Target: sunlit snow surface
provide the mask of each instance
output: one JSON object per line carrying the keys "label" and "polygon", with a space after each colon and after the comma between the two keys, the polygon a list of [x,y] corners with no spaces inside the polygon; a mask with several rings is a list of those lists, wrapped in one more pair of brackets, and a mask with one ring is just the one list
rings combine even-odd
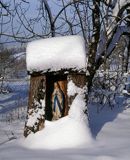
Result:
{"label": "sunlit snow surface", "polygon": [[92,139],[89,127],[88,126],[88,122],[85,113],[82,111],[84,111],[85,103],[83,97],[83,95],[77,95],[73,102],[70,110],[68,116],[65,117],[58,120],[54,122],[45,121],[45,128],[41,131],[38,132],[34,134],[29,135],[23,143],[23,147],[24,146],[28,148],[45,149],[53,149],[74,148],[79,147],[83,145],[91,143]]}
{"label": "sunlit snow surface", "polygon": [[[67,160],[73,160],[71,159],[80,160],[129,160],[130,154],[130,109],[128,106],[126,109],[123,107],[119,107],[121,108],[115,107],[112,112],[111,110],[106,108],[99,114],[96,113],[96,108],[95,106],[91,106],[90,115],[90,124],[91,132],[93,135],[93,141],[89,142],[86,146],[85,143],[82,147],[76,147],[78,148],[72,147],[71,149],[68,145],[68,148],[64,149],[51,150],[49,149],[29,149],[29,145],[28,148],[21,145],[21,142],[23,138],[12,141],[9,142],[2,145],[0,145],[0,160],[38,160],[62,160],[60,159]],[[1,129],[0,131],[0,135],[4,140],[4,135],[1,134],[1,130],[3,129],[7,129],[9,125],[1,123],[0,124]],[[23,123],[21,126],[19,122],[19,124],[17,124],[17,128],[19,128],[22,135]],[[68,124],[66,123],[68,118],[65,118],[64,120],[59,123],[63,124],[61,123]],[[63,137],[61,142],[65,141],[64,137]],[[41,141],[43,140],[41,136]],[[13,130],[13,125],[12,128]],[[55,142],[56,144],[56,139]]]}
{"label": "sunlit snow surface", "polygon": [[29,43],[27,47],[27,59],[26,57],[27,65],[27,70],[31,72],[36,71],[55,71],[63,69],[67,69],[84,70],[86,66],[86,55],[85,44],[83,38],[80,36],[64,36],[62,37],[58,37],[43,39],[37,40]]}
{"label": "sunlit snow surface", "polygon": [[[130,154],[130,98],[126,97],[123,103],[119,99],[118,101],[121,107],[115,106],[112,111],[107,105],[98,115],[97,110],[97,106],[91,105],[89,107],[89,113],[90,119],[88,127],[88,120],[83,116],[84,104],[82,92],[76,98],[73,103],[69,112],[69,115],[55,122],[50,122],[46,121],[46,129],[43,130],[34,135],[33,134],[25,140],[26,139],[22,136],[23,134],[24,122],[21,123],[22,119],[11,123],[7,122],[0,122],[0,160],[53,160],[73,160],[71,159],[80,160],[129,160]],[[75,95],[73,94],[81,91],[77,88],[70,80],[68,92],[71,95]],[[17,138],[16,140],[7,141],[12,137],[12,131]]]}

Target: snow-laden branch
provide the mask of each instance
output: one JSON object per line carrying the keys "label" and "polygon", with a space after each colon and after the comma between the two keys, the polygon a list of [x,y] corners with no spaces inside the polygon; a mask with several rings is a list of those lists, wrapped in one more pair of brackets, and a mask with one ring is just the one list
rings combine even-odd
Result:
{"label": "snow-laden branch", "polygon": [[130,27],[126,26],[119,26],[116,31],[113,37],[111,43],[110,41],[108,48],[107,46],[106,54],[107,52],[107,57],[111,54],[114,49],[119,41],[120,37],[124,34],[130,34]]}
{"label": "snow-laden branch", "polygon": [[98,69],[101,64],[103,63],[104,59],[104,57],[107,58],[111,55],[113,50],[114,50],[122,35],[127,35],[127,37],[130,33],[130,26],[118,26],[114,33],[112,38],[108,40],[107,39],[106,34],[102,32],[102,35],[101,35],[98,47],[96,58],[96,68]]}
{"label": "snow-laden branch", "polygon": [[120,7],[122,8],[118,8],[119,10],[116,17],[116,15],[115,14],[116,18],[117,23],[121,18],[123,14],[124,11],[129,7],[130,7],[130,1],[129,3],[125,3]]}
{"label": "snow-laden branch", "polygon": [[116,5],[117,1],[118,0],[101,0],[101,2],[102,2],[107,6],[108,6],[113,9]]}

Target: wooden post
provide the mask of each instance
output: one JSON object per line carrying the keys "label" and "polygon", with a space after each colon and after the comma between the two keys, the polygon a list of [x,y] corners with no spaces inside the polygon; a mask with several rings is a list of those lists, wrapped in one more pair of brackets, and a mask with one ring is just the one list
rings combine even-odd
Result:
{"label": "wooden post", "polygon": [[[44,107],[46,84],[46,80],[45,76],[39,75],[40,76],[35,76],[31,75],[30,84],[29,98],[28,102],[27,119],[26,123],[25,124],[24,135],[25,137],[29,135],[31,133],[29,132],[34,132],[34,133],[38,131],[39,130],[41,130],[44,126],[45,116],[44,109],[45,105]],[[32,119],[35,117],[37,117],[37,120],[35,121]],[[40,113],[39,111],[40,109]]]}

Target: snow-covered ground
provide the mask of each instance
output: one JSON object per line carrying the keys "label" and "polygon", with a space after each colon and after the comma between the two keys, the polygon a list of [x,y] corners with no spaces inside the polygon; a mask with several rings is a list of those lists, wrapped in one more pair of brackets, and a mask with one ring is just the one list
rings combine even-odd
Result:
{"label": "snow-covered ground", "polygon": [[22,79],[9,79],[5,81],[4,82],[4,86],[5,90],[7,87],[7,91],[9,91],[9,93],[1,94],[0,95],[0,113],[6,113],[12,110],[13,109],[20,107],[25,106],[27,105],[27,101],[28,91],[29,81],[24,78]]}
{"label": "snow-covered ground", "polygon": [[[78,115],[84,110],[75,110],[80,109],[79,104],[82,108],[84,104],[81,96],[81,101],[74,101],[70,112],[69,116],[63,118],[55,122],[49,122],[45,123],[46,127],[45,129],[39,132],[34,135],[33,134],[26,139],[23,136],[24,127],[25,123],[26,107],[25,103],[27,103],[27,89],[28,85],[27,81],[23,80],[17,81],[17,80],[12,82],[8,82],[10,88],[12,92],[7,94],[1,94],[0,97],[0,160],[62,160],[103,160],[129,160],[130,154],[130,97],[118,97],[118,104],[116,104],[112,111],[110,107],[106,106],[97,114],[97,104],[93,104],[89,105],[89,114],[90,118],[89,127],[87,119],[83,118],[82,122],[82,118]],[[81,91],[77,88],[74,90],[79,93]],[[20,107],[20,111],[16,112],[19,105]],[[73,90],[68,90],[71,95],[71,91]],[[75,115],[73,113],[76,111]],[[74,107],[77,106],[77,109]]]}
{"label": "snow-covered ground", "polygon": [[[0,160],[36,160],[36,159],[41,160],[59,160],[63,159],[72,160],[72,159],[79,160],[129,160],[130,154],[130,103],[130,99],[127,99],[126,104],[125,104],[121,107],[115,107],[112,111],[108,108],[104,108],[100,113],[97,113],[96,108],[96,106],[90,106],[90,129],[93,137],[93,141],[90,142],[86,145],[85,145],[78,147],[69,147],[65,149],[58,149],[54,150],[46,149],[28,149],[31,148],[35,148],[37,147],[24,146],[22,140],[24,141],[23,136],[22,138],[24,122],[16,121],[10,125],[9,124],[5,122],[1,122],[0,125],[0,134],[1,140],[0,138],[1,143],[0,147]],[[8,142],[4,142],[7,140],[7,136],[6,134],[2,134],[4,130],[12,130],[17,138],[16,140],[12,140]],[[42,138],[41,136],[41,140],[42,142]],[[64,142],[64,137],[63,140]],[[57,144],[52,144],[55,145]]]}

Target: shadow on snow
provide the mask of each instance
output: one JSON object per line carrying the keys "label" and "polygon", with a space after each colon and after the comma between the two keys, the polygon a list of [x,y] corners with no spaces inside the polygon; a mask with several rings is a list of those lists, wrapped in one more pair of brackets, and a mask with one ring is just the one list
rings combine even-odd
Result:
{"label": "shadow on snow", "polygon": [[106,105],[98,114],[97,111],[97,105],[100,105],[98,104],[89,105],[89,111],[90,123],[89,121],[90,128],[93,138],[97,138],[96,137],[100,131],[106,123],[114,121],[114,120],[117,116],[119,113],[123,112],[123,111],[127,105],[130,105],[126,103],[128,99],[128,97],[118,97],[118,104],[120,104],[120,106],[117,105],[116,104],[112,110],[109,106]]}

